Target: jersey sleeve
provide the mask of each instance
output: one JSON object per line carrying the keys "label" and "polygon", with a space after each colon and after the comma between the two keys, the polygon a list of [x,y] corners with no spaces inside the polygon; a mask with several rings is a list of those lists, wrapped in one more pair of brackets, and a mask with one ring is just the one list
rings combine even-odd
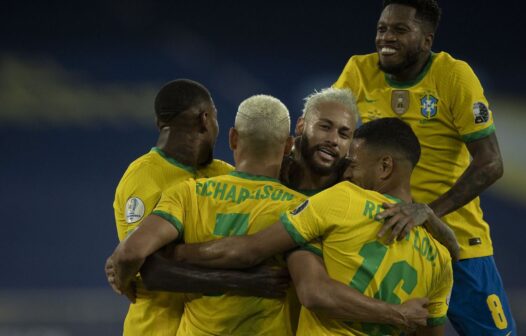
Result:
{"label": "jersey sleeve", "polygon": [[191,204],[192,199],[195,195],[196,181],[192,179],[178,184],[170,188],[163,192],[161,198],[152,213],[153,214],[161,217],[169,222],[178,230],[180,239],[184,234],[184,224],[187,220],[187,212],[184,210],[189,208],[188,204]]}
{"label": "jersey sleeve", "polygon": [[142,221],[147,215],[151,213],[161,195],[161,188],[157,185],[157,181],[153,177],[152,173],[149,167],[140,167],[142,168],[125,173],[125,175],[119,184],[116,191],[115,200],[113,205],[118,236],[121,241],[127,237]]}
{"label": "jersey sleeve", "polygon": [[450,297],[453,284],[453,275],[451,261],[448,261],[444,267],[443,271],[438,280],[435,284],[436,288],[429,297],[429,303],[428,307],[429,315],[427,323],[428,326],[434,326],[441,325],[446,323],[446,316],[448,308],[449,298]]}
{"label": "jersey sleeve", "polygon": [[356,56],[352,56],[348,61],[342,72],[336,82],[332,86],[333,88],[344,89],[344,88],[349,89],[354,93],[358,92],[358,88],[360,80],[360,76],[357,65],[356,60]]}
{"label": "jersey sleeve", "polygon": [[346,199],[348,199],[348,193],[340,192],[333,187],[317,194],[302,203],[292,211],[281,214],[280,221],[291,237],[297,244],[305,248],[316,247],[312,242],[316,242],[318,238],[323,237],[333,222],[331,218],[341,218],[346,216],[346,208],[342,207],[334,206],[334,200],[336,199],[346,205]]}
{"label": "jersey sleeve", "polygon": [[457,61],[452,69],[451,82],[446,90],[450,90],[452,96],[451,107],[451,111],[453,115],[453,121],[463,141],[467,143],[487,136],[493,133],[495,129],[493,121],[493,116],[486,99],[480,82],[470,66],[465,62]]}

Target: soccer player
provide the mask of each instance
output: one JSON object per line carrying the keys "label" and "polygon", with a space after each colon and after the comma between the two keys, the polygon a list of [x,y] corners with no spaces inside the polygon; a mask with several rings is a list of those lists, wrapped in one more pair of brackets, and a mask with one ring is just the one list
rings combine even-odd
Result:
{"label": "soccer player", "polygon": [[[287,108],[278,100],[269,96],[260,95],[249,98],[242,103],[236,116],[235,127],[230,130],[229,138],[237,169],[229,175],[206,179],[190,180],[166,191],[152,214],[146,218],[140,227],[118,246],[113,255],[116,269],[115,287],[124,292],[148,255],[170,242],[182,238],[187,242],[202,242],[221,237],[251,234],[263,229],[277,220],[280,213],[300,203],[306,197],[284,186],[276,179],[279,174],[283,154],[289,151],[293,139],[289,137],[290,119]],[[206,295],[189,295],[178,333],[182,335],[191,334],[212,334],[291,335],[291,328],[285,300],[210,294]],[[398,324],[415,323],[407,320],[408,315],[420,322],[427,314],[420,301],[404,306],[388,305],[377,300],[367,300],[371,318]],[[355,292],[346,287],[344,291],[350,303]],[[280,265],[279,258],[272,257],[267,262]]]}
{"label": "soccer player", "polygon": [[350,90],[327,88],[306,97],[302,116],[297,121],[295,131],[296,135],[294,149],[291,154],[284,157],[280,179],[284,184],[292,188],[310,196],[333,185],[339,181],[344,162],[344,158],[347,154],[352,138],[352,133],[355,129],[358,116],[355,99]]}
{"label": "soccer player", "polygon": [[[479,80],[467,63],[454,58],[446,52],[433,53],[431,48],[441,12],[435,0],[385,0],[377,28],[375,53],[351,57],[334,86],[338,88],[349,88],[355,93],[361,117],[364,122],[383,117],[397,117],[407,122],[419,138],[422,148],[422,157],[413,174],[411,182],[412,194],[416,202],[426,203],[454,230],[460,245],[460,262],[453,263],[454,283],[448,316],[456,330],[462,335],[516,335],[516,329],[504,288],[493,258],[493,250],[488,223],[484,221],[478,195],[503,175],[502,160],[495,132],[493,117]],[[393,217],[393,224],[399,218],[400,208],[396,207],[387,213]]]}
{"label": "soccer player", "polygon": [[[341,321],[348,318],[349,310],[355,310],[352,321],[370,322],[370,317],[359,304],[353,303],[347,298],[349,286],[373,297],[392,303],[400,303],[414,297],[425,296],[429,298],[428,306],[430,315],[426,327],[419,328],[418,335],[442,335],[447,308],[446,299],[452,287],[451,259],[447,250],[441,245],[422,227],[415,227],[406,238],[392,245],[387,245],[377,239],[377,232],[382,225],[374,216],[380,211],[382,202],[411,202],[410,181],[411,172],[420,155],[420,147],[416,137],[409,126],[394,118],[385,118],[363,125],[355,132],[349,174],[353,183],[345,181],[317,194],[301,204],[293,211],[282,214],[279,222],[256,234],[243,237],[232,237],[202,244],[185,244],[176,246],[177,259],[207,267],[245,267],[256,264],[274,254],[301,245],[304,249],[293,252],[288,259],[288,265],[301,302],[307,309],[302,308],[299,325],[298,335],[360,335],[399,334],[402,330],[385,326]],[[454,250],[458,247],[452,231],[428,208],[427,219],[431,230]],[[315,239],[321,240],[321,249],[319,243],[309,244]]]}
{"label": "soccer player", "polygon": [[[135,160],[128,168],[117,187],[114,206],[118,237],[122,241],[140,224],[146,215],[150,214],[161,196],[161,192],[175,184],[193,177],[222,175],[232,171],[233,167],[223,161],[213,160],[213,149],[218,132],[217,112],[209,92],[203,85],[191,80],[180,79],[168,83],[160,90],[155,99],[156,120],[160,133],[156,146],[148,153]],[[140,278],[136,278],[136,293],[126,293],[137,298],[130,306],[124,324],[124,335],[172,335],[176,333],[183,310],[182,294],[150,291],[145,289]],[[110,258],[105,268],[107,273],[112,273]],[[198,272],[188,272],[188,276],[199,275]]]}

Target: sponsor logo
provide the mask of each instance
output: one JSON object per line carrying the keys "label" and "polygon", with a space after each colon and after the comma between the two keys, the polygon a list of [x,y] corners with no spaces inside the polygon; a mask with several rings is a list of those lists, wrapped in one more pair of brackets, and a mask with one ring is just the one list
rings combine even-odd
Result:
{"label": "sponsor logo", "polygon": [[306,200],[291,212],[292,215],[297,215],[303,211],[307,206],[309,202],[309,200]]}

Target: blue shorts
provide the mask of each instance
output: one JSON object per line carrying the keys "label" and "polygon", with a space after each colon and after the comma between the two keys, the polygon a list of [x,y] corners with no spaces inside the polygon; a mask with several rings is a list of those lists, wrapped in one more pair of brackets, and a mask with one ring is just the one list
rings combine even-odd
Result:
{"label": "blue shorts", "polygon": [[517,335],[515,323],[501,279],[492,256],[461,260],[453,264],[453,272],[454,282],[448,310],[448,318],[459,335],[476,336],[493,335]]}

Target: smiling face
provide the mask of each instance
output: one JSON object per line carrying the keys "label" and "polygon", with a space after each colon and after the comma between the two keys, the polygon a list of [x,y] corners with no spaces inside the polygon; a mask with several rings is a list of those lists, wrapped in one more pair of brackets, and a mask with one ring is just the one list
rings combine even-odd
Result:
{"label": "smiling face", "polygon": [[427,59],[430,51],[433,38],[433,34],[429,30],[426,24],[415,17],[416,13],[416,9],[408,6],[397,4],[390,4],[383,11],[377,25],[376,46],[379,57],[379,66],[381,70],[389,74],[398,75],[422,62],[422,59]]}
{"label": "smiling face", "polygon": [[333,173],[346,155],[348,151],[352,138],[352,133],[355,127],[355,123],[353,115],[342,104],[334,102],[320,102],[310,111],[304,122],[300,148],[302,156],[305,161],[314,172],[323,176]]}

